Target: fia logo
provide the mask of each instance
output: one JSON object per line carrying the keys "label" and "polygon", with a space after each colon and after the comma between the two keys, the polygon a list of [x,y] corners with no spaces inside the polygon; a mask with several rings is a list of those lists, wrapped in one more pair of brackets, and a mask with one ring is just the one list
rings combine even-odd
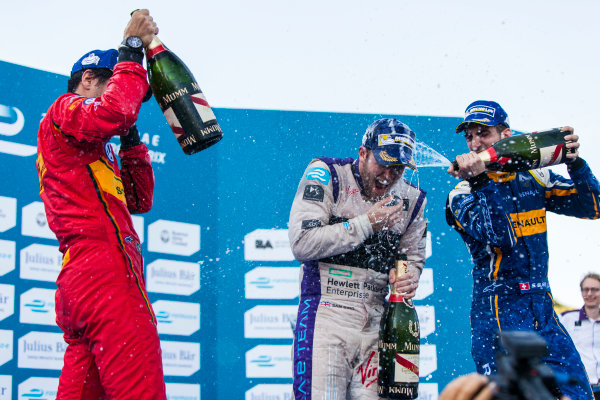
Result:
{"label": "fia logo", "polygon": [[265,249],[270,248],[272,249],[273,247],[270,241],[268,240],[265,241],[261,240],[256,240],[255,243],[255,247],[258,249]]}

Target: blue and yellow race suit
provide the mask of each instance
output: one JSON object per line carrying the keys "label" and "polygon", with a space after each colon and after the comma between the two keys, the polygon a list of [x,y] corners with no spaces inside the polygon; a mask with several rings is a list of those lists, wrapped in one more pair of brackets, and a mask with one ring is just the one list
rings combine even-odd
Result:
{"label": "blue and yellow race suit", "polygon": [[504,330],[529,330],[539,333],[548,343],[549,354],[544,360],[557,372],[574,376],[582,381],[581,385],[561,385],[561,390],[572,399],[592,398],[591,392],[583,365],[571,339],[555,314],[548,279],[548,253],[546,211],[586,219],[598,219],[599,213],[600,185],[587,164],[579,157],[567,167],[571,179],[567,179],[547,169],[542,169],[513,173],[483,173],[467,181],[460,182],[449,194],[446,212],[447,222],[459,232],[471,255],[474,264],[473,273],[474,282],[471,315],[472,353],[478,372],[489,375],[496,372],[497,332]]}

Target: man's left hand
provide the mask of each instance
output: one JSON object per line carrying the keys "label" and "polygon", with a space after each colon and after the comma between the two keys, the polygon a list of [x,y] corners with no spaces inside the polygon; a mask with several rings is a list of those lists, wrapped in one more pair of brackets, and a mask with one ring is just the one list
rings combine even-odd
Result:
{"label": "man's left hand", "polygon": [[578,151],[579,146],[580,148],[580,144],[578,141],[579,138],[578,135],[574,134],[574,128],[567,126],[561,128],[561,132],[568,132],[570,133],[563,138],[568,142],[566,145],[567,149],[571,149],[571,151],[567,153],[566,157],[571,159],[571,162],[579,156]]}
{"label": "man's left hand", "polygon": [[397,278],[396,277],[396,269],[394,268],[391,269],[389,275],[389,281],[390,285],[394,286],[397,292],[402,293],[407,298],[411,298],[415,296],[418,283],[420,275],[420,271],[418,268],[414,267],[409,264],[407,273]]}

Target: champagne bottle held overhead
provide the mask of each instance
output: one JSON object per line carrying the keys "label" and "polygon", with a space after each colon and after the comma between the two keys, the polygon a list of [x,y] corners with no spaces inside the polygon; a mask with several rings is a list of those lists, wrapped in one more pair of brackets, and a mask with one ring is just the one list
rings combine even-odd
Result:
{"label": "champagne bottle held overhead", "polygon": [[[418,395],[419,369],[420,339],[420,329],[416,310],[411,300],[405,298],[403,294],[398,293],[393,286],[389,299],[385,306],[380,325],[378,346],[379,356],[378,391],[379,397],[395,399],[416,399]],[[397,256],[396,265],[396,277],[407,273],[407,256],[402,254]]]}
{"label": "champagne bottle held overhead", "polygon": [[146,50],[147,68],[150,86],[156,99],[179,143],[183,151],[187,154],[193,154],[211,146],[221,140],[223,133],[213,112],[199,86],[187,66],[155,36]]}
{"label": "champagne bottle held overhead", "polygon": [[[567,160],[566,154],[574,151],[566,147],[565,136],[572,133],[569,131],[561,132],[560,128],[555,128],[550,130],[510,136],[499,141],[487,149],[477,154],[485,164],[487,170],[509,172],[526,171],[532,169],[541,168],[562,163]],[[452,163],[455,171],[459,170],[458,162],[454,161]]]}

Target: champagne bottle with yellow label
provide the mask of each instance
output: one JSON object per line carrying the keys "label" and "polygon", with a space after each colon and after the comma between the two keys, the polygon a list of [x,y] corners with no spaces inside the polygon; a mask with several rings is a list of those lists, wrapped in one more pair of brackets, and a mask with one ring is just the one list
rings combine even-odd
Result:
{"label": "champagne bottle with yellow label", "polygon": [[[563,163],[567,160],[566,154],[573,151],[571,149],[567,149],[564,137],[570,133],[569,131],[561,132],[560,128],[556,128],[549,130],[515,135],[502,139],[487,149],[477,154],[485,164],[487,170],[508,172],[525,171],[532,169],[540,168]],[[455,160],[452,164],[456,172],[460,168]]]}
{"label": "champagne bottle with yellow label", "polygon": [[223,133],[211,108],[192,74],[185,64],[155,36],[146,50],[147,66],[149,81],[153,94],[165,116],[181,147],[186,154],[193,154],[211,146],[221,140]]}
{"label": "champagne bottle with yellow label", "polygon": [[[411,300],[404,297],[403,293],[398,293],[393,286],[387,303],[386,303],[380,325],[378,348],[379,356],[378,393],[379,397],[394,399],[416,399],[418,395],[419,369],[420,339],[420,331],[418,318],[414,305]],[[407,273],[407,256],[402,254],[397,257],[396,266],[396,277]]]}

